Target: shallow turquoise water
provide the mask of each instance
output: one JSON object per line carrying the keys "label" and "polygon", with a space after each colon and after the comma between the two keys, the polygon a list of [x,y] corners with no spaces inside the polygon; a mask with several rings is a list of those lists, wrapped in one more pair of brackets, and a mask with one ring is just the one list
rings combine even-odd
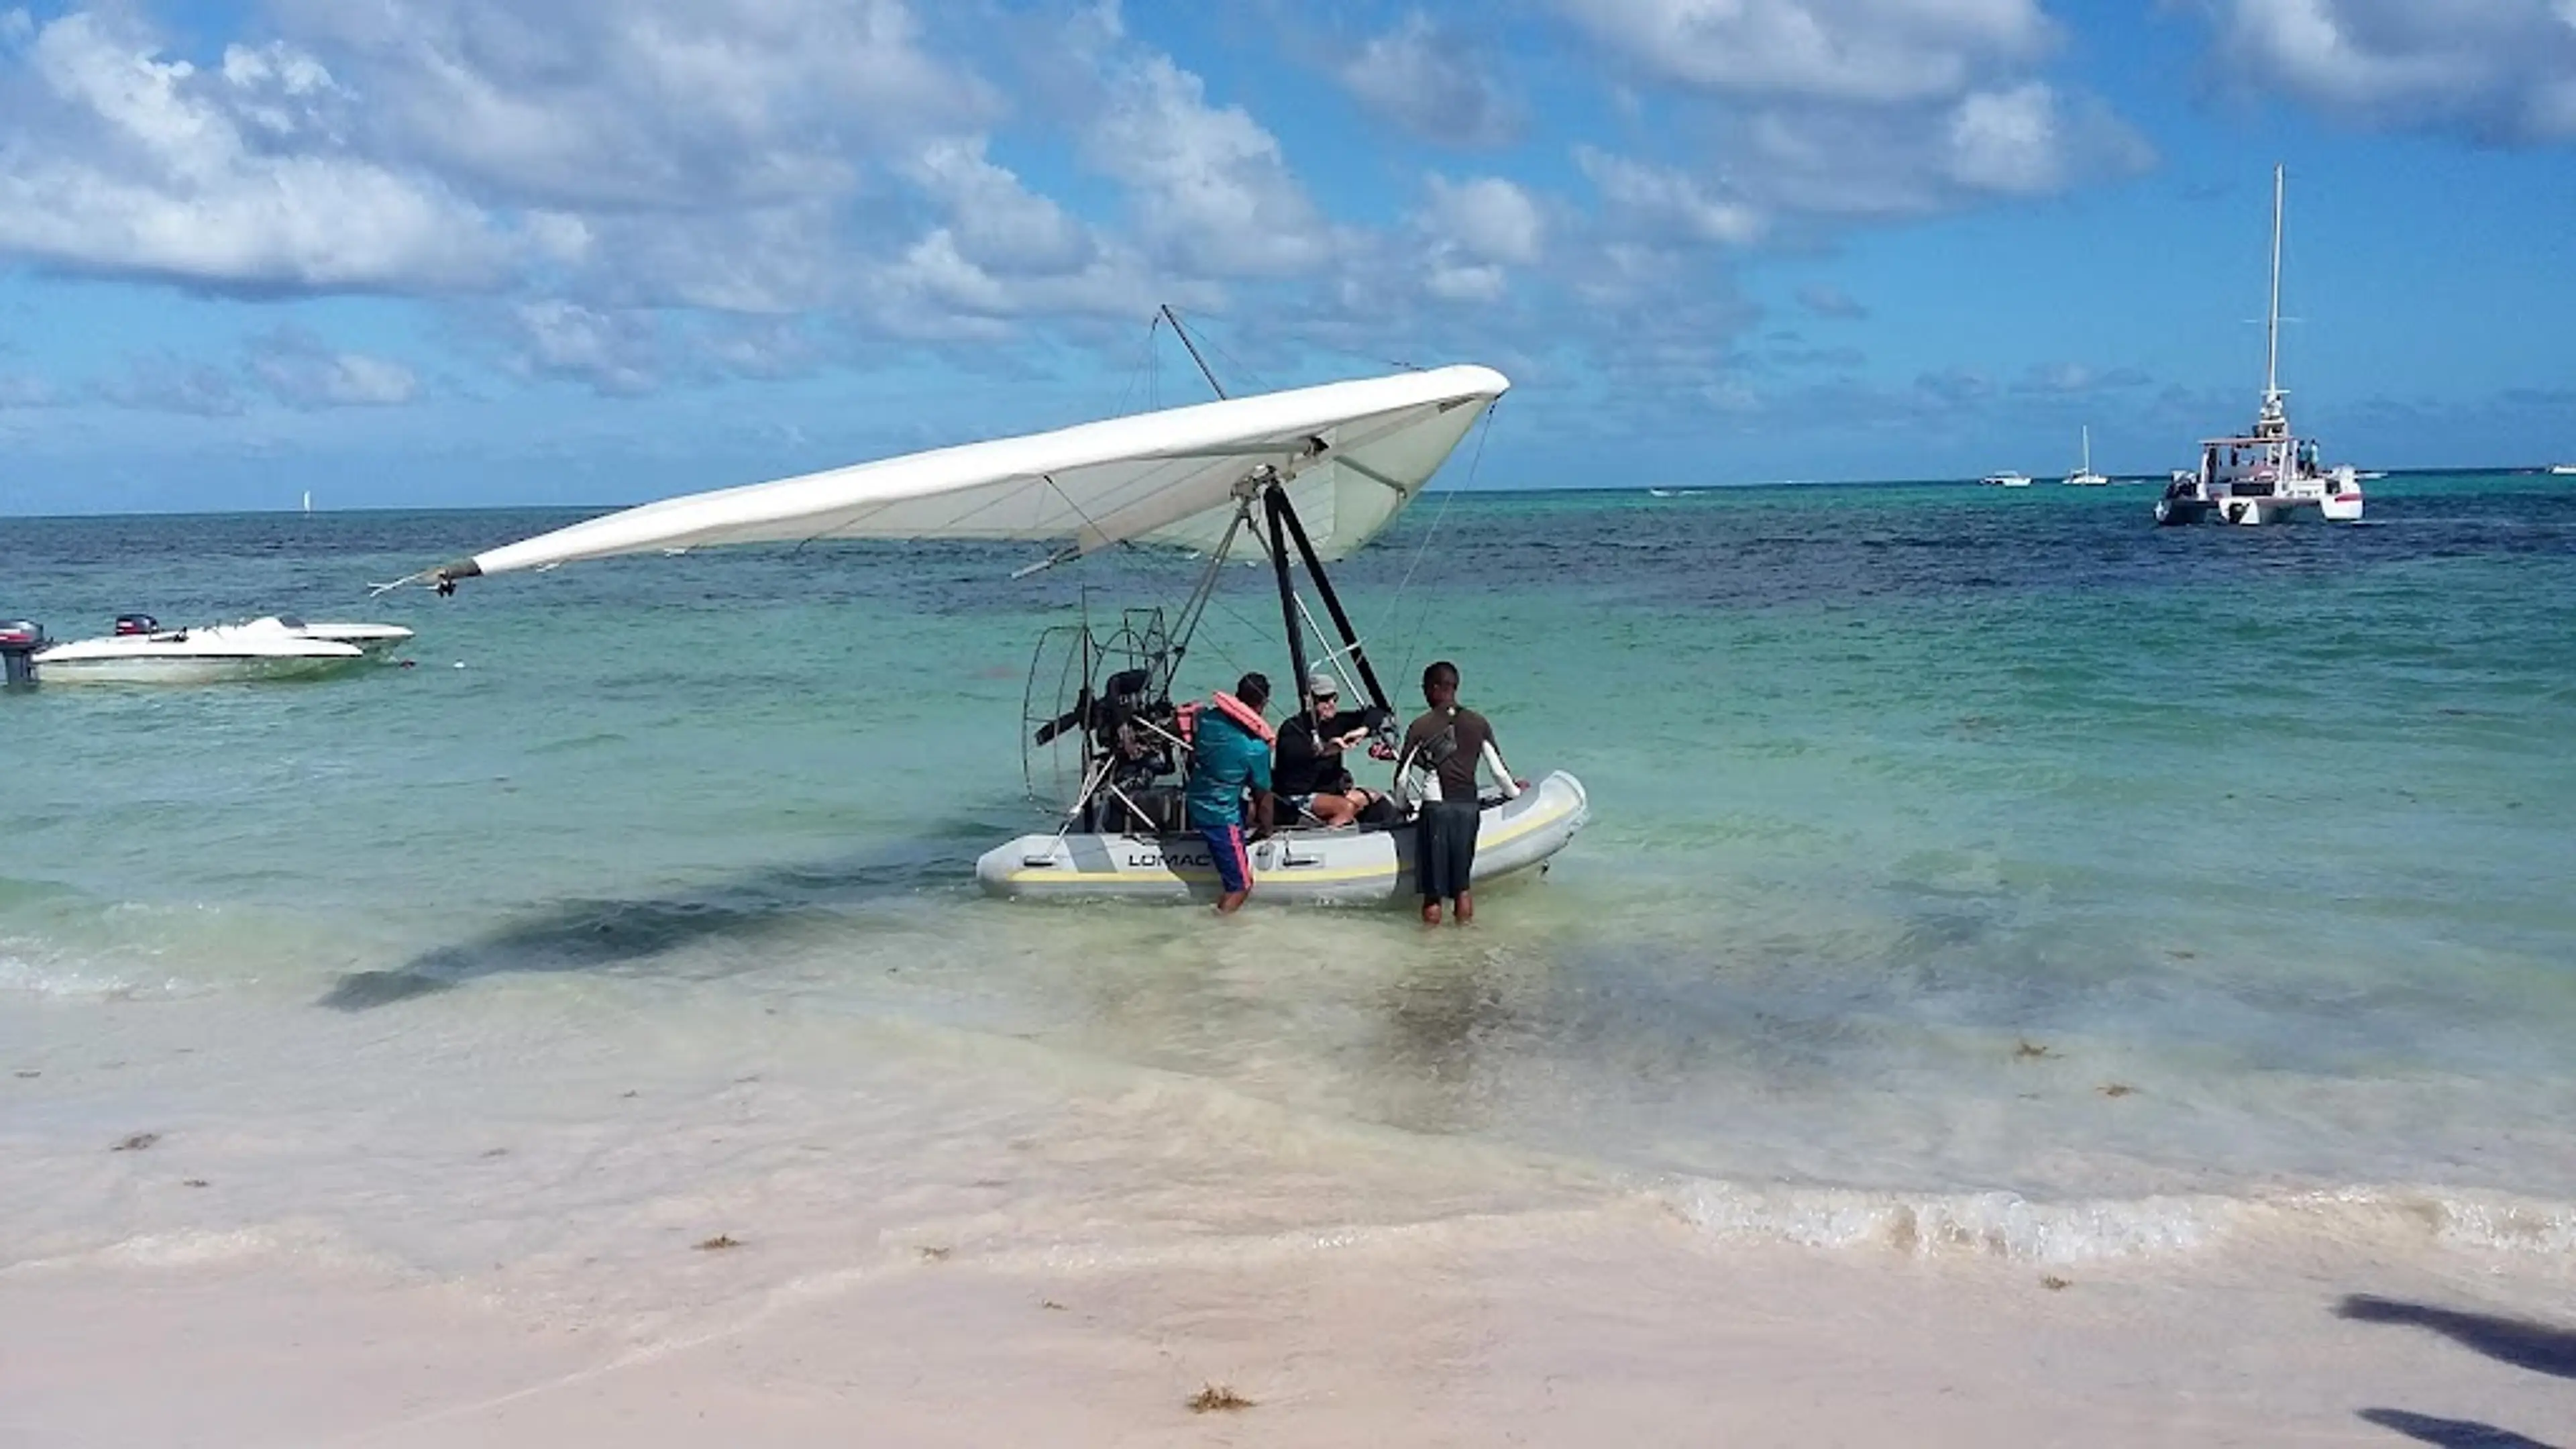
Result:
{"label": "shallow turquoise water", "polygon": [[[2359,1191],[2452,1205],[2504,1193],[2547,1243],[2576,1219],[2576,837],[2576,490],[2544,478],[2410,479],[2379,483],[2364,527],[2154,530],[2144,490],[1860,488],[1435,497],[1337,574],[1397,689],[1434,653],[1456,658],[1520,774],[1567,767],[1590,787],[1596,820],[1546,880],[1491,894],[1473,931],[1426,935],[1397,915],[1275,913],[1228,925],[1189,909],[1005,905],[974,892],[974,855],[1032,824],[1016,741],[1031,636],[1084,606],[1178,601],[1187,566],[1136,555],[1011,581],[1012,548],[846,547],[623,560],[366,601],[361,585],[566,521],[565,514],[463,513],[0,521],[0,609],[78,636],[133,608],[173,623],[275,611],[412,624],[411,665],[310,684],[160,690],[52,687],[0,699],[0,1051],[60,1078],[103,1012],[140,1003],[220,1020],[254,1077],[263,1037],[329,1018],[523,1043],[523,1014],[601,1012],[662,1042],[743,1026],[746,1006],[822,1024],[907,1022],[1028,1043],[1093,1068],[1172,1074],[1329,1120],[1569,1156],[1636,1180],[1693,1184],[1788,1232],[1814,1232],[1845,1198],[2132,1203]],[[1273,659],[1266,576],[1231,579],[1187,683],[1204,691]],[[70,1097],[20,1119],[34,1148],[106,1130]]]}

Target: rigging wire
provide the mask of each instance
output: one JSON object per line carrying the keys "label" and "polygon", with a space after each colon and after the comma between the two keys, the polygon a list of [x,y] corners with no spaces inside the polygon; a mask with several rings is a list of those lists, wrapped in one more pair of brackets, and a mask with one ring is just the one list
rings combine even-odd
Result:
{"label": "rigging wire", "polygon": [[[1444,489],[1442,502],[1382,613],[1376,633],[1383,636],[1402,604],[1416,573],[1460,490]],[[1419,636],[1428,616],[1430,606],[1427,599],[1416,614],[1412,626],[1407,630],[1400,657],[1399,675],[1410,674]],[[1481,467],[1481,460],[1502,400],[1498,399],[1488,409],[1479,427],[1477,447],[1472,459],[1466,487],[1472,487]]]}
{"label": "rigging wire", "polygon": [[[1256,390],[1267,391],[1272,389],[1272,384],[1260,373],[1246,364],[1207,332],[1204,320],[1199,320],[1196,341],[1228,365],[1238,388],[1248,381]],[[1177,312],[1173,310],[1176,334],[1181,330]]]}

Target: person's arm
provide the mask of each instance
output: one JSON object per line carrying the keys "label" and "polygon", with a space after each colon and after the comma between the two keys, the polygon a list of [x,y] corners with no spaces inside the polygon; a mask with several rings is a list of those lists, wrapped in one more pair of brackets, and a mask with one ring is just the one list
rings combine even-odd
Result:
{"label": "person's arm", "polygon": [[1247,773],[1247,783],[1252,792],[1252,804],[1256,838],[1268,835],[1274,829],[1273,778],[1270,759],[1267,751],[1256,751],[1250,761]]}
{"label": "person's arm", "polygon": [[1517,798],[1527,787],[1526,782],[1518,780],[1513,776],[1499,752],[1498,746],[1489,727],[1482,748],[1480,761],[1495,779],[1506,799]]}

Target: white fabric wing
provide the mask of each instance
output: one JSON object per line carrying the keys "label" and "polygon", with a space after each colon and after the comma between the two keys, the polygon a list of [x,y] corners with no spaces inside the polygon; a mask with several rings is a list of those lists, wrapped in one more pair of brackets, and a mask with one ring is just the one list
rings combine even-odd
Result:
{"label": "white fabric wing", "polygon": [[1134,539],[1212,548],[1231,518],[1235,486],[1265,462],[1291,478],[1288,492],[1320,555],[1338,558],[1380,531],[1420,490],[1509,381],[1488,367],[1455,366],[1214,402],[905,456],[777,481],[673,498],[611,514],[483,553],[441,574],[497,573],[630,553],[725,544],[843,539],[1014,539],[1063,543],[1083,552]]}

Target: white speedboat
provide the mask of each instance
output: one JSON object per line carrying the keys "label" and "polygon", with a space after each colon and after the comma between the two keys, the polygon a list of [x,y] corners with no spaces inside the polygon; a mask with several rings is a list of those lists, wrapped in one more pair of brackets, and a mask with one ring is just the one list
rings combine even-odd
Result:
{"label": "white speedboat", "polygon": [[2576,464],[2556,464],[2549,467],[2548,471],[2551,475],[2560,476],[2576,476]]}
{"label": "white speedboat", "polygon": [[54,645],[35,654],[31,661],[40,682],[199,683],[254,679],[301,678],[330,673],[361,662],[367,655],[357,644],[312,636],[299,624],[274,616],[238,624],[162,630],[148,616],[128,615],[119,619],[119,633]]}
{"label": "white speedboat", "polygon": [[2329,522],[2354,522],[2363,517],[2364,497],[2359,474],[2349,464],[2328,469],[2320,463],[2318,442],[2295,435],[2286,416],[2286,392],[2277,385],[2284,171],[2276,165],[2270,301],[2267,323],[2266,381],[2255,426],[2244,434],[2205,440],[2198,470],[2178,470],[2154,506],[2154,518],[2159,525],[2182,525],[2210,520],[2256,526],[2282,520],[2312,509]]}
{"label": "white speedboat", "polygon": [[[1214,869],[1205,842],[1181,830],[1178,806],[1198,716],[1178,680],[1198,626],[1234,560],[1262,564],[1275,588],[1288,680],[1311,679],[1310,662],[1338,674],[1349,696],[1367,700],[1366,725],[1392,760],[1396,711],[1324,567],[1375,536],[1418,494],[1510,384],[1488,367],[1454,366],[1218,400],[647,504],[487,551],[410,577],[448,594],[463,580],[602,557],[741,543],[804,544],[817,539],[963,539],[1055,545],[1020,573],[1068,563],[1091,551],[1122,545],[1162,545],[1203,559],[1196,582],[1168,624],[1162,607],[1129,608],[1113,621],[1086,603],[1081,617],[1042,632],[1023,696],[1023,779],[1053,820],[982,854],[976,877],[989,892],[1012,897],[1184,898],[1213,889]],[[1288,829],[1251,847],[1255,902],[1382,903],[1404,896],[1414,881],[1412,829],[1394,828]],[[1485,810],[1471,870],[1478,884],[1543,865],[1586,824],[1589,800],[1575,777],[1558,771]]]}
{"label": "white speedboat", "polygon": [[2028,475],[2009,471],[1988,474],[1980,480],[1981,485],[2009,488],[2026,488],[2031,486],[2033,481]]}
{"label": "white speedboat", "polygon": [[305,622],[282,616],[280,622],[299,629],[308,637],[352,645],[371,655],[387,654],[397,650],[414,637],[414,631],[405,626],[350,622]]}

